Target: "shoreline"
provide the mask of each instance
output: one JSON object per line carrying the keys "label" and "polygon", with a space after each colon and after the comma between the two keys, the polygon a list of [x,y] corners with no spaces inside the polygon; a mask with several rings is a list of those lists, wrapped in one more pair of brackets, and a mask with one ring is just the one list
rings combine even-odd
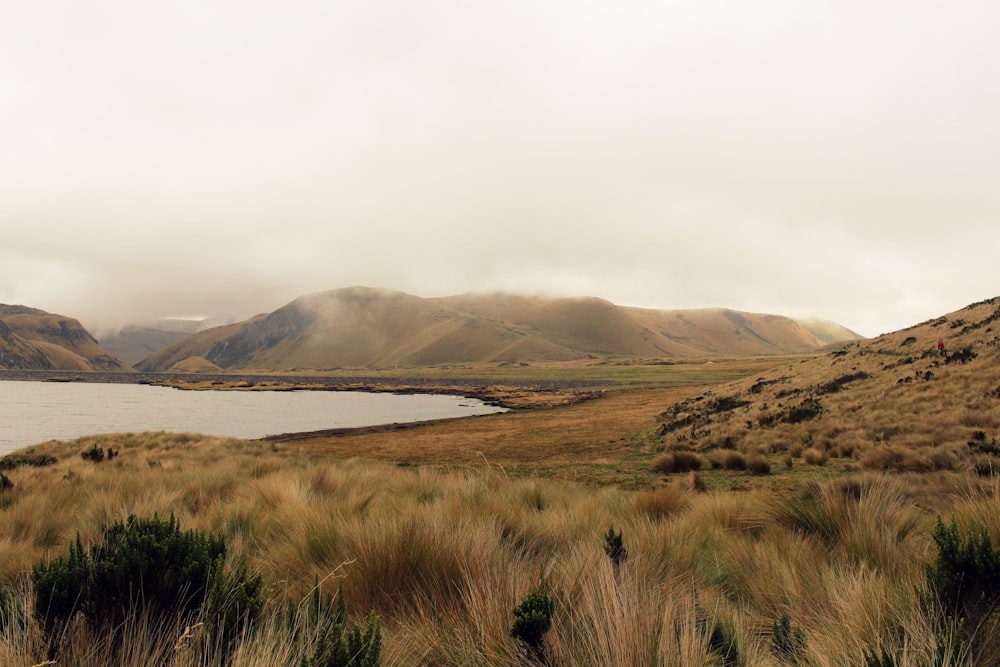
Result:
{"label": "shoreline", "polygon": [[[206,391],[351,391],[375,393],[430,394],[461,396],[479,400],[486,404],[513,410],[537,409],[573,404],[598,397],[613,384],[610,380],[498,380],[483,378],[439,378],[243,373],[157,373],[135,372],[0,369],[0,381],[17,381],[132,384],[169,387],[181,390]],[[388,428],[394,425],[388,424],[376,428]]]}

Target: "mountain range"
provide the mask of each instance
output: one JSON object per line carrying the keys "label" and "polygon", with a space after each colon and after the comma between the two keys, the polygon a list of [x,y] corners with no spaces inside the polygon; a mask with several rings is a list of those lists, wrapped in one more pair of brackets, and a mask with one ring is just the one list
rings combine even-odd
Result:
{"label": "mountain range", "polygon": [[271,371],[437,365],[441,364],[561,361],[622,356],[655,358],[724,355],[763,355],[813,351],[834,342],[861,338],[846,328],[827,321],[798,321],[779,315],[748,313],[725,309],[658,310],[620,306],[594,297],[556,298],[499,293],[423,298],[397,291],[352,286],[303,296],[271,312],[242,321],[206,328],[205,322],[169,320],[150,325],[125,327],[100,344],[74,319],[23,306],[0,306],[0,367],[78,370],[207,371],[230,370]]}
{"label": "mountain range", "polygon": [[[745,313],[722,309],[667,311],[623,307],[598,298],[550,298],[503,294],[471,294],[427,299],[396,291],[353,287],[303,296],[271,313],[240,322],[196,333],[160,350],[136,366],[143,371],[202,368],[242,370],[286,370],[438,365],[452,363],[480,363],[562,361],[615,356],[650,357],[685,357],[724,354],[762,355],[815,350],[829,342],[805,325],[783,316]],[[859,338],[851,331],[826,324],[822,335],[835,331],[838,341]]]}

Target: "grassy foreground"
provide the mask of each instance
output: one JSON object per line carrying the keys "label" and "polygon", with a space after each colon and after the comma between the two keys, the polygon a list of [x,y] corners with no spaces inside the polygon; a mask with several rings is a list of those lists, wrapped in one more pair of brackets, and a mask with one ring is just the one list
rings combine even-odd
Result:
{"label": "grassy foreground", "polygon": [[[543,641],[546,665],[897,665],[1000,664],[997,655],[941,655],[945,639],[934,625],[939,611],[927,603],[926,567],[937,553],[931,536],[937,515],[954,516],[963,531],[985,528],[995,544],[1000,538],[1000,496],[995,485],[953,473],[916,477],[871,474],[779,491],[763,484],[741,492],[704,491],[692,476],[636,490],[538,477],[511,477],[502,467],[485,462],[453,469],[332,458],[322,447],[283,445],[163,433],[97,437],[31,448],[59,459],[54,465],[8,471],[14,487],[0,494],[0,579],[12,598],[0,629],[0,665],[37,665],[46,657],[40,630],[30,614],[30,571],[38,561],[61,555],[78,532],[84,544],[97,540],[103,527],[129,516],[175,515],[184,527],[224,534],[233,562],[241,560],[263,575],[271,606],[225,664],[297,666],[311,651],[310,638],[285,633],[278,601],[307,600],[315,580],[331,594],[341,585],[350,611],[362,620],[371,610],[381,617],[384,665],[523,665],[544,659],[510,634],[514,609],[530,592],[541,588],[554,602],[553,624]],[[134,628],[127,637],[129,648],[111,661],[111,648],[80,630],[65,664],[90,665],[159,663],[178,666],[218,664],[207,649],[213,639],[182,627]],[[605,535],[611,527],[621,532],[628,558],[616,567],[605,551]],[[120,450],[113,460],[96,463],[81,459],[80,452],[95,446]],[[786,653],[776,649],[775,636],[785,637]],[[874,654],[893,662],[865,663]]]}

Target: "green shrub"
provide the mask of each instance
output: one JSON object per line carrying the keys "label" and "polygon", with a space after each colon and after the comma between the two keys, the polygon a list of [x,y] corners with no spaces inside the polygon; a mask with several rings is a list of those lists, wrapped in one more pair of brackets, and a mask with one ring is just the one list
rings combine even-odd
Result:
{"label": "green shrub", "polygon": [[132,614],[142,614],[155,621],[170,622],[188,622],[203,611],[210,630],[223,633],[219,639],[235,636],[260,613],[262,605],[260,577],[249,573],[242,566],[227,576],[223,570],[226,550],[223,537],[181,530],[175,519],[141,519],[131,515],[125,522],[115,524],[104,531],[101,543],[84,549],[79,537],[70,546],[68,556],[37,564],[32,573],[35,615],[43,625],[50,647],[58,643],[60,631],[79,613],[93,632],[106,634],[116,632]]}
{"label": "green shrub", "polygon": [[31,455],[21,456],[7,455],[0,459],[0,470],[12,470],[21,466],[40,467],[51,465],[58,461],[55,457],[47,455]]}
{"label": "green shrub", "polygon": [[794,664],[805,657],[806,647],[806,640],[802,629],[792,625],[788,615],[784,614],[772,625],[772,652],[779,660]]}
{"label": "green shrub", "polygon": [[318,582],[313,590],[313,598],[307,610],[307,624],[316,638],[311,656],[301,659],[300,667],[376,667],[380,664],[381,638],[379,619],[374,614],[370,615],[363,630],[355,624],[348,626],[342,589],[339,589],[335,600],[321,594]]}
{"label": "green shrub", "polygon": [[537,590],[529,594],[514,610],[514,623],[511,630],[511,635],[527,644],[538,654],[543,654],[543,639],[545,634],[551,627],[551,621],[554,608],[553,602],[544,592]]}
{"label": "green shrub", "polygon": [[604,537],[604,548],[605,552],[611,560],[617,570],[627,559],[627,551],[623,545],[622,534],[620,530],[616,535],[613,527],[609,527],[609,531]]}
{"label": "green shrub", "polygon": [[1000,551],[995,549],[984,527],[972,535],[962,536],[954,519],[946,527],[939,516],[932,535],[938,549],[936,561],[926,569],[926,577],[933,600],[943,616],[946,632],[955,631],[974,657],[984,641],[990,639],[990,622],[1000,604]]}

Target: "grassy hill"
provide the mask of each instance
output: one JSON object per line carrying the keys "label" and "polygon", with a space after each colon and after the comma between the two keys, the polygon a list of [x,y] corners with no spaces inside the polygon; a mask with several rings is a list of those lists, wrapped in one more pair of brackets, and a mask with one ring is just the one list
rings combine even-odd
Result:
{"label": "grassy hill", "polygon": [[805,327],[789,318],[724,310],[660,311],[622,307],[596,298],[557,299],[499,294],[471,295],[426,299],[399,292],[356,287],[306,295],[267,315],[227,328],[201,332],[160,350],[137,366],[146,371],[165,371],[195,355],[224,369],[265,370],[413,367],[460,363],[550,362],[614,356],[687,357],[709,354],[779,354],[815,350],[826,343]]}
{"label": "grassy hill", "polygon": [[824,355],[707,391],[668,408],[660,417],[660,446],[667,455],[663,464],[692,452],[715,464],[755,456],[778,457],[790,467],[793,461],[819,466],[841,462],[853,468],[868,471],[934,471],[961,468],[989,476],[1000,472],[1000,333],[1000,298],[993,298],[916,326],[869,340],[841,344]]}
{"label": "grassy hill", "polygon": [[132,369],[102,348],[94,337],[75,319],[37,309],[21,306],[0,304],[0,321],[5,326],[0,331],[0,344],[3,350],[3,361],[0,368],[58,369],[63,370],[127,371]]}

